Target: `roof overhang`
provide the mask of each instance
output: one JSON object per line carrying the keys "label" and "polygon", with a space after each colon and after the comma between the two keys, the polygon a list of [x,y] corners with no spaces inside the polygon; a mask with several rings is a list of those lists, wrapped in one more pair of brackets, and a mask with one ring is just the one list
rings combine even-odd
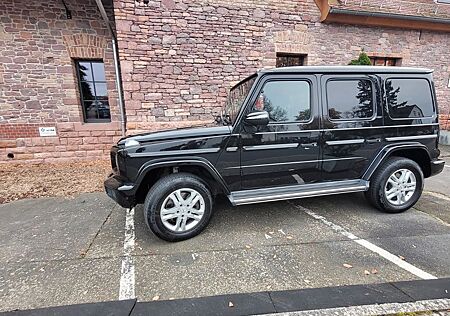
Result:
{"label": "roof overhang", "polygon": [[383,12],[377,12],[361,10],[355,10],[334,6],[333,5],[334,1],[324,0],[315,0],[315,1],[321,12],[321,22],[328,23],[353,24],[358,25],[373,26],[390,27],[408,29],[425,30],[445,32],[450,32],[450,19],[446,18],[402,14]]}

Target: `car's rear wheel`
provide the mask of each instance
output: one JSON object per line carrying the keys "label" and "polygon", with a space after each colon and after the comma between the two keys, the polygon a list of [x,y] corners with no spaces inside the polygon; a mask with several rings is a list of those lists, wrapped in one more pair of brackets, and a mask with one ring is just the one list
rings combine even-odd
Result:
{"label": "car's rear wheel", "polygon": [[207,226],[212,214],[212,197],[210,192],[206,185],[196,176],[186,173],[175,173],[162,178],[155,183],[148,193],[144,205],[144,214],[146,222],[153,233],[162,239],[169,241],[179,241],[191,238],[197,235]]}
{"label": "car's rear wheel", "polygon": [[405,211],[414,205],[420,197],[423,189],[423,173],[419,165],[415,162],[409,159],[401,157],[390,157],[383,165],[377,169],[370,182],[370,187],[366,194],[367,199],[375,206],[382,211],[390,213],[397,213]]}

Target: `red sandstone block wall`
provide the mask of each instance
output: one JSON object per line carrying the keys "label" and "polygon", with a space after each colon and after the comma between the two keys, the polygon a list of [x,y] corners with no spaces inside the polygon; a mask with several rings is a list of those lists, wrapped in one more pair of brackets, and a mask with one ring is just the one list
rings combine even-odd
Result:
{"label": "red sandstone block wall", "polygon": [[416,66],[433,68],[440,114],[449,114],[450,90],[448,84],[450,69],[448,50],[450,46],[450,37],[448,33],[330,24],[324,24],[319,21],[320,13],[313,0],[238,0],[234,1],[216,0],[193,1],[161,0],[144,1],[128,0],[114,0],[116,24],[119,43],[123,78],[125,82],[125,96],[129,132],[158,129],[210,121],[223,105],[227,91],[235,83],[261,68],[275,66],[277,53],[290,53],[307,54],[307,65],[345,65],[363,49],[367,52],[379,56],[397,56],[402,58],[402,66]]}
{"label": "red sandstone block wall", "polygon": [[[110,36],[97,8],[94,0],[70,0],[65,2],[72,14],[72,19],[67,19],[63,4],[60,0],[39,1],[17,0],[1,0],[0,5],[0,161],[8,161],[7,154],[14,154],[14,160],[27,159],[40,161],[80,157],[91,158],[106,158],[110,145],[120,137],[119,112],[116,99],[115,78]],[[74,64],[74,59],[100,59],[104,60],[112,122],[99,124],[83,123],[83,119]],[[45,127],[52,126],[56,127],[58,137],[40,137],[37,129],[41,126]]]}
{"label": "red sandstone block wall", "polygon": [[[370,54],[402,57],[402,66],[421,66],[435,69],[435,82],[442,126],[450,129],[449,117],[450,101],[448,48],[450,44],[449,33],[325,24],[319,23],[319,10],[312,0],[205,0],[201,1],[191,0],[114,0],[114,12],[116,20],[125,93],[128,133],[208,123],[220,110],[230,87],[258,69],[275,66],[277,53],[307,54],[307,65],[344,65],[357,56],[362,48]],[[65,1],[72,12],[72,20],[66,19],[64,8],[60,0],[38,1],[16,0],[1,0],[0,8],[0,161],[8,161],[7,154],[12,152],[16,159],[50,160],[55,159],[105,157],[110,145],[120,137],[119,115],[110,37],[93,0]],[[104,59],[113,122],[102,124],[84,124],[79,99],[73,61],[77,58]],[[38,137],[38,126],[56,126],[57,137]]]}

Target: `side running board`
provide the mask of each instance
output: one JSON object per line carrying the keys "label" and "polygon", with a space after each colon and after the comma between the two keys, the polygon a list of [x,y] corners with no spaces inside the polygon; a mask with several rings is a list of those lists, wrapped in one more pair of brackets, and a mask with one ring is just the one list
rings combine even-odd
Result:
{"label": "side running board", "polygon": [[302,198],[326,195],[367,191],[369,187],[369,182],[361,179],[349,180],[296,185],[270,188],[248,190],[236,191],[231,192],[228,198],[233,205],[238,205],[276,201],[281,200]]}

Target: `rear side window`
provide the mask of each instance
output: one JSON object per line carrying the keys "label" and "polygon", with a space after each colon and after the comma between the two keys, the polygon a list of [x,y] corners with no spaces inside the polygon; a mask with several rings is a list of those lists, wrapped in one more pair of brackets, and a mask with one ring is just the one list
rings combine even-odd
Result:
{"label": "rear side window", "polygon": [[426,79],[408,79],[387,79],[385,85],[386,99],[387,101],[389,114],[391,118],[416,118],[429,117],[433,116],[433,103],[430,84]]}
{"label": "rear side window", "polygon": [[373,87],[371,80],[361,79],[349,79],[347,80],[331,80],[327,82],[326,87],[328,110],[328,115],[331,120],[344,120],[369,119],[374,116]]}

